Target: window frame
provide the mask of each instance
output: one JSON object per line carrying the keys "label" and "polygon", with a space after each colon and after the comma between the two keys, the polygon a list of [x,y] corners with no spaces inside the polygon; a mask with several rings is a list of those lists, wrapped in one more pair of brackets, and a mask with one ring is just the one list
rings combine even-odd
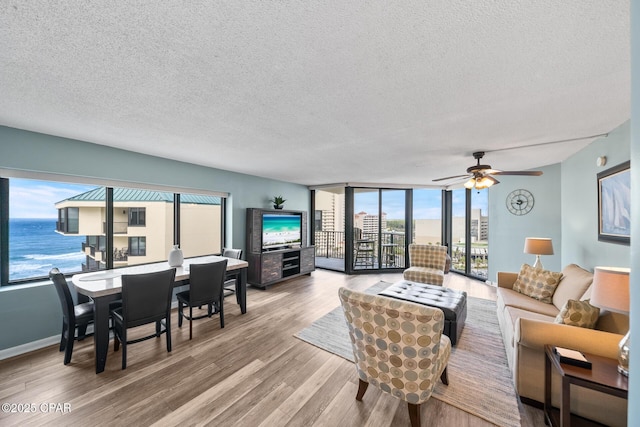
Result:
{"label": "window frame", "polygon": [[[197,194],[220,197],[221,208],[220,235],[221,247],[226,241],[227,214],[226,203],[230,193],[217,191],[195,189],[152,184],[146,184],[131,182],[113,181],[108,179],[86,178],[79,178],[69,179],[69,176],[50,173],[15,171],[7,169],[0,169],[0,287],[7,287],[30,283],[42,282],[48,278],[39,276],[20,279],[9,280],[10,267],[9,244],[9,207],[10,180],[15,179],[46,181],[70,184],[89,185],[106,188],[107,194],[105,202],[105,208],[108,213],[113,203],[109,196],[111,190],[122,187],[135,188],[142,190]],[[113,269],[113,255],[110,250],[105,250],[108,262],[107,269]],[[106,243],[113,239],[113,228],[110,233],[106,233],[104,237]],[[68,231],[68,211],[65,211],[65,227]],[[69,234],[79,234],[79,226],[77,231],[67,232]],[[56,220],[56,231],[58,231],[59,214]],[[174,230],[178,223],[174,219]],[[146,211],[145,213],[145,225],[146,223]]]}
{"label": "window frame", "polygon": [[[146,227],[146,208],[142,207],[129,207],[128,210],[128,227]],[[135,211],[137,220],[134,223],[132,220],[133,214]],[[139,219],[142,215],[142,221]]]}
{"label": "window frame", "polygon": [[[128,239],[128,256],[146,256],[146,236],[129,236]],[[134,254],[133,248],[133,244],[132,243],[134,240],[137,241],[137,249]],[[141,254],[140,247],[140,243],[144,241],[144,249]]]}

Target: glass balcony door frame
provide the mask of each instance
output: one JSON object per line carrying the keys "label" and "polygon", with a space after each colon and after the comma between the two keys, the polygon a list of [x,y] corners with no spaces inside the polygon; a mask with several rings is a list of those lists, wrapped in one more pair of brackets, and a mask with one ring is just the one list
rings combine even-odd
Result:
{"label": "glass balcony door frame", "polygon": [[[396,272],[404,270],[408,264],[408,247],[413,231],[412,227],[413,219],[412,189],[400,188],[364,187],[352,187],[346,186],[345,191],[345,236],[349,236],[349,238],[345,237],[345,273],[350,274],[366,274],[386,272]],[[357,269],[354,266],[354,259],[355,247],[354,243],[355,237],[354,214],[355,216],[355,189],[367,189],[378,192],[378,208],[376,213],[379,219],[378,224],[378,234],[377,241],[381,243],[382,229],[383,191],[404,191],[405,203],[405,219],[404,260],[403,266],[397,267],[389,267],[379,262],[371,268]],[[382,249],[382,245],[378,244],[375,251],[376,259],[381,260],[384,255]]]}
{"label": "glass balcony door frame", "polygon": [[[464,210],[465,214],[464,227],[465,225],[465,244],[464,251],[465,267],[464,271],[460,270],[455,270],[452,265],[451,271],[457,273],[473,278],[481,280],[488,280],[485,278],[472,274],[472,235],[471,231],[472,209],[472,189],[465,189],[465,206]],[[442,217],[442,232],[444,244],[448,246],[448,253],[452,257],[453,239],[453,194],[452,190],[443,190]]]}
{"label": "glass balcony door frame", "polygon": [[[345,234],[344,273],[349,274],[360,274],[403,271],[409,266],[408,245],[413,242],[413,189],[407,189],[360,187],[353,187],[345,186]],[[405,228],[404,263],[407,267],[383,268],[354,269],[354,220],[355,206],[354,191],[358,188],[367,188],[379,191],[378,206],[378,214],[381,218],[382,206],[382,190],[405,190]],[[452,269],[452,272],[485,281],[484,277],[474,276],[471,271],[472,263],[471,221],[472,217],[472,190],[465,189],[465,203],[464,207],[465,217],[465,246],[464,250],[465,266],[464,271]],[[447,246],[449,255],[452,256],[453,240],[453,190],[442,189],[441,242]],[[315,190],[311,190],[311,211],[315,213]],[[380,259],[382,249],[378,246],[377,253],[378,259]],[[311,231],[311,238],[314,243],[314,233]],[[378,231],[380,236],[381,231],[379,223]]]}

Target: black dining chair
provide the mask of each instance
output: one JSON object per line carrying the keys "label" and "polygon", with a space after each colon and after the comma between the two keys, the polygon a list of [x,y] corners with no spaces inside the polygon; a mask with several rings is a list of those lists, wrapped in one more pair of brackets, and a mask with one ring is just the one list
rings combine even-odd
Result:
{"label": "black dining chair", "polygon": [[[237,286],[238,274],[234,272],[226,274],[224,285],[224,297],[232,294],[236,294],[237,303],[239,303],[239,297],[236,292]],[[228,258],[236,259],[240,259],[242,255],[242,250],[240,249],[223,248],[222,256]]]}
{"label": "black dining chair", "polygon": [[[127,345],[143,341],[165,333],[167,351],[171,353],[171,331],[170,326],[172,290],[174,285],[176,270],[175,268],[158,272],[122,276],[122,307],[111,310],[114,326],[114,351],[118,351],[122,342],[122,369],[126,369]],[[156,333],[132,340],[127,340],[127,329],[144,325],[155,322],[156,326]]]}
{"label": "black dining chair", "polygon": [[64,364],[69,364],[71,359],[75,340],[81,341],[87,336],[86,331],[89,324],[93,322],[94,318],[94,305],[90,298],[82,294],[78,294],[78,305],[74,303],[68,284],[64,276],[57,268],[52,268],[49,273],[49,277],[55,287],[62,308],[63,316],[63,321],[60,345],[60,352],[65,351]]}
{"label": "black dining chair", "polygon": [[[178,302],[178,326],[182,327],[183,318],[189,319],[189,336],[192,340],[192,321],[206,317],[210,317],[215,313],[219,313],[221,328],[224,328],[223,293],[223,287],[226,271],[227,259],[211,263],[190,265],[190,289],[176,294]],[[193,316],[193,307],[208,305],[207,314],[196,317]],[[189,307],[189,315],[184,314],[184,306]]]}

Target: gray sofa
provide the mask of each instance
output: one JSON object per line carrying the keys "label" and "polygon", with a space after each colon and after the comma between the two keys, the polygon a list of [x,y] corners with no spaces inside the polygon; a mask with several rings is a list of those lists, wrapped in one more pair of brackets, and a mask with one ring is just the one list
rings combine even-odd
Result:
{"label": "gray sofa", "polygon": [[[590,298],[592,273],[574,264],[566,266],[550,305],[513,290],[513,286],[519,273],[499,272],[497,279],[497,315],[516,391],[524,403],[539,404],[544,401],[544,345],[548,344],[564,347],[611,358],[617,358],[618,344],[629,327],[628,316],[601,311],[595,330],[554,323],[554,320],[568,299],[585,300]],[[572,412],[607,425],[618,426],[626,425],[627,402],[622,399],[574,386],[571,391],[571,406]],[[559,378],[554,378],[552,400],[554,406],[559,406]]]}

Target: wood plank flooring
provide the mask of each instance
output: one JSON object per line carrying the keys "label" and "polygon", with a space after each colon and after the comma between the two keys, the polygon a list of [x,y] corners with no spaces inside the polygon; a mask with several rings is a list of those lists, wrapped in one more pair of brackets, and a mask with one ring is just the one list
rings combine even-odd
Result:
{"label": "wood plank flooring", "polygon": [[[232,295],[225,300],[225,328],[221,330],[218,317],[194,321],[193,341],[189,341],[188,323],[179,330],[175,309],[172,321],[173,352],[166,353],[164,337],[129,346],[127,370],[121,371],[121,354],[110,349],[105,372],[95,375],[92,338],[76,343],[71,364],[63,366],[63,353],[53,346],[0,362],[0,403],[34,404],[35,413],[0,413],[0,426],[33,425],[146,425],[293,426],[409,426],[409,419],[406,404],[370,386],[362,402],[355,401],[357,382],[353,363],[294,338],[294,334],[339,305],[336,291],[341,285],[362,291],[380,280],[391,282],[401,279],[401,274],[385,274],[348,276],[341,273],[319,270],[312,274],[275,285],[265,290],[248,289],[248,313],[242,315]],[[435,399],[431,399],[421,407],[424,426],[491,426],[487,422]],[[495,289],[480,282],[449,273],[444,286],[467,291],[470,296],[495,300]],[[520,410],[523,426],[544,426],[541,410],[521,404]],[[43,411],[42,403],[70,404],[70,412]]]}

